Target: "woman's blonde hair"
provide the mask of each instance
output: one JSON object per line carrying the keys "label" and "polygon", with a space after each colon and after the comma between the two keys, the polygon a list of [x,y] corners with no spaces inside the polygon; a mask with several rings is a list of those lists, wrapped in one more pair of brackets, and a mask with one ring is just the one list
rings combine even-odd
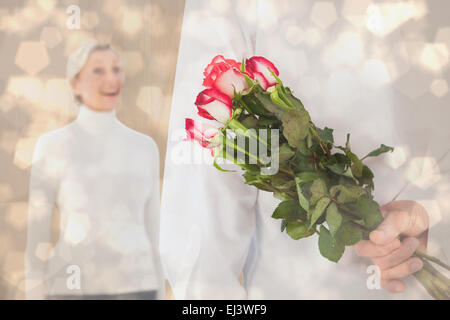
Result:
{"label": "woman's blonde hair", "polygon": [[[110,44],[104,43],[100,43],[96,41],[89,41],[84,43],[75,51],[69,56],[66,71],[66,76],[69,86],[73,80],[77,78],[79,74],[87,62],[90,56],[93,52],[98,51],[111,50],[116,53],[120,60],[120,56],[118,52],[112,48]],[[80,96],[75,95],[74,98],[78,104],[83,104]]]}

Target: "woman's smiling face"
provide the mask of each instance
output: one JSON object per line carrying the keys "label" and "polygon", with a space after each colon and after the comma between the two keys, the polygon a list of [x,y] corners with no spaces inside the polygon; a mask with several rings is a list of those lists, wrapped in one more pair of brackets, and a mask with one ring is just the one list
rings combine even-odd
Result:
{"label": "woman's smiling face", "polygon": [[83,104],[89,108],[98,111],[108,111],[113,109],[117,106],[125,78],[118,56],[113,50],[107,49],[92,52],[89,57],[85,65],[76,78],[71,83],[72,89],[75,95],[80,97]]}

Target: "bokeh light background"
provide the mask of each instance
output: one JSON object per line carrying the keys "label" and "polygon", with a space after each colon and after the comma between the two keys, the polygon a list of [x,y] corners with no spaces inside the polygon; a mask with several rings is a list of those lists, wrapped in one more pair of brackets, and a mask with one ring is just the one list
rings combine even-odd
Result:
{"label": "bokeh light background", "polygon": [[[160,148],[161,163],[164,163],[166,136],[184,5],[182,0],[163,1],[125,0],[1,0],[0,5],[0,224],[0,299],[24,298],[24,287],[23,276],[26,236],[28,188],[31,158],[37,138],[44,133],[63,126],[74,120],[79,110],[73,102],[65,76],[65,68],[68,55],[85,40],[94,39],[110,43],[120,52],[125,65],[126,81],[117,115],[119,119],[129,127],[153,137]],[[65,25],[70,15],[66,11],[70,5],[78,5],[81,10],[81,30],[71,30]],[[55,211],[52,239],[57,240],[58,215]]]}
{"label": "bokeh light background", "polygon": [[[26,234],[27,202],[30,162],[36,140],[41,134],[65,125],[76,117],[77,111],[64,77],[67,56],[84,40],[93,38],[109,42],[121,52],[124,59],[127,79],[120,106],[117,112],[119,119],[133,129],[151,135],[159,145],[161,153],[161,163],[164,163],[170,106],[184,5],[182,0],[109,0],[105,1],[95,0],[2,0],[0,4],[0,286],[0,298],[24,298],[23,269]],[[344,85],[353,75],[338,72],[340,66],[353,67],[362,72],[362,78],[375,87],[389,85],[410,101],[411,114],[407,109],[396,111],[407,116],[421,117],[427,113],[427,108],[447,110],[450,106],[449,82],[450,38],[450,0],[399,0],[385,1],[367,0],[299,1],[304,13],[300,20],[284,21],[283,14],[289,11],[281,2],[273,0],[250,0],[237,2],[239,14],[250,22],[255,16],[246,16],[253,6],[259,4],[259,28],[278,28],[280,35],[286,38],[295,54],[299,72],[308,71],[298,77],[306,101],[325,89],[336,88],[335,98],[344,103],[353,97],[351,92],[342,91]],[[400,146],[388,159],[389,165],[395,168],[405,167],[412,183],[424,188],[434,183],[434,179],[450,173],[450,158],[413,157],[407,147]],[[225,13],[234,5],[228,0],[206,0],[202,12],[192,12],[185,18],[185,26],[191,33],[206,32],[214,36],[214,24],[206,27],[201,21],[208,12]],[[321,53],[324,70],[329,70],[329,77],[323,81],[309,68],[308,56],[303,48],[315,48]],[[79,5],[82,11],[82,30],[66,29],[67,7],[72,4]],[[436,197],[440,209],[450,211],[450,185],[444,185]],[[336,24],[342,24],[342,31],[337,38],[327,38],[327,29]],[[447,126],[441,130],[450,137]]]}

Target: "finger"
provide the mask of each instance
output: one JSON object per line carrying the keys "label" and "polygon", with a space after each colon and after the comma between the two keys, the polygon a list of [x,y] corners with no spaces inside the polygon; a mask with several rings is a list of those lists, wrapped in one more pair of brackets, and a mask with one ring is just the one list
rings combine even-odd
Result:
{"label": "finger", "polygon": [[391,211],[405,211],[409,213],[410,225],[404,230],[403,234],[409,236],[416,236],[422,233],[429,228],[429,218],[426,209],[421,205],[417,202],[409,200],[398,200],[387,203],[379,208],[383,216],[385,217],[390,214]]}
{"label": "finger", "polygon": [[402,263],[412,256],[412,255],[419,245],[419,240],[411,237],[404,240],[399,248],[395,250],[391,253],[384,257],[378,258],[373,259],[374,263],[379,266],[383,270],[388,269],[398,265]]}
{"label": "finger", "polygon": [[381,282],[381,286],[392,293],[399,293],[405,290],[406,287],[403,281],[399,280],[382,280]]}
{"label": "finger", "polygon": [[384,219],[385,218],[386,218],[389,212],[394,210],[391,207],[390,203],[392,202],[388,203],[384,205],[380,206],[380,211]]}
{"label": "finger", "polygon": [[369,235],[370,240],[379,245],[385,245],[391,242],[396,238],[409,227],[410,223],[410,214],[406,211],[391,211],[384,220],[377,228],[376,230],[372,231]]}
{"label": "finger", "polygon": [[420,206],[417,202],[410,200],[395,200],[382,205],[380,209],[383,208],[387,211],[399,211],[403,210],[410,211],[410,207],[411,208],[415,206]]}
{"label": "finger", "polygon": [[387,255],[397,249],[401,246],[401,241],[397,238],[388,244],[383,246],[377,245],[369,240],[362,240],[358,242],[355,246],[355,250],[358,256],[365,257],[382,257]]}
{"label": "finger", "polygon": [[423,268],[423,263],[421,259],[416,257],[411,257],[413,258],[410,258],[406,261],[392,268],[385,270],[382,271],[382,278],[386,280],[390,280],[395,279],[402,278],[412,274],[418,271]]}

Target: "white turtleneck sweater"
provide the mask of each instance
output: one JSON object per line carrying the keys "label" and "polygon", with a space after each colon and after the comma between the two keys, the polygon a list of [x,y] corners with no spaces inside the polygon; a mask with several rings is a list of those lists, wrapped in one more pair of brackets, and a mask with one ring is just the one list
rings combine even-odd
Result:
{"label": "white turtleneck sweater", "polygon": [[[152,138],[129,129],[119,122],[114,111],[100,113],[81,105],[78,118],[69,125],[46,134],[39,138],[34,152],[30,183],[29,211],[25,268],[26,291],[28,299],[43,299],[46,295],[59,294],[81,295],[86,294],[118,294],[138,291],[159,290],[159,298],[163,295],[163,279],[158,250],[159,224],[159,155],[157,146]],[[52,213],[55,204],[60,212],[60,236],[55,248],[50,248],[50,230]]]}

